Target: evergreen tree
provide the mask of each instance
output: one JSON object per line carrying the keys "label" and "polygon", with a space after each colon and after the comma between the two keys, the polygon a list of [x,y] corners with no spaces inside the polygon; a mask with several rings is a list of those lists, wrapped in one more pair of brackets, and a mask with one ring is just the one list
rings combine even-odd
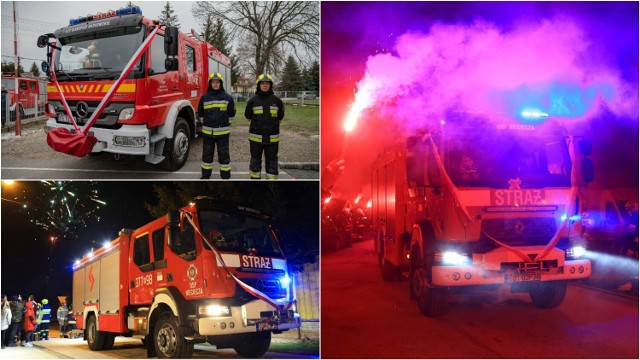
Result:
{"label": "evergreen tree", "polygon": [[37,62],[33,62],[32,66],[30,70],[36,78],[37,77],[41,74],[38,67],[36,63]]}
{"label": "evergreen tree", "polygon": [[[3,61],[1,67],[2,74],[3,73],[8,73],[12,75],[14,74],[15,66],[14,62],[9,62]],[[21,64],[18,68],[18,73],[20,74],[24,73],[24,70]]]}
{"label": "evergreen tree", "polygon": [[297,91],[303,89],[303,80],[301,72],[299,66],[294,57],[290,55],[287,60],[282,72],[281,89],[287,91]]}
{"label": "evergreen tree", "polygon": [[230,44],[230,36],[224,27],[222,20],[218,18],[214,24],[212,20],[212,16],[208,16],[203,28],[203,36],[204,40],[215,47],[224,54],[228,56],[231,62],[231,84],[225,84],[225,89],[230,92],[231,90],[231,86],[236,83],[239,76],[238,64],[239,64],[238,57],[234,54],[232,54],[233,50]]}
{"label": "evergreen tree", "polygon": [[159,18],[160,23],[164,24],[168,26],[174,26],[179,28],[180,24],[178,20],[177,15],[174,15],[174,11],[169,2],[167,2]]}
{"label": "evergreen tree", "polygon": [[314,61],[309,70],[309,74],[311,82],[311,88],[307,90],[309,90],[314,91],[319,97],[320,93],[320,72],[319,63],[318,61]]}

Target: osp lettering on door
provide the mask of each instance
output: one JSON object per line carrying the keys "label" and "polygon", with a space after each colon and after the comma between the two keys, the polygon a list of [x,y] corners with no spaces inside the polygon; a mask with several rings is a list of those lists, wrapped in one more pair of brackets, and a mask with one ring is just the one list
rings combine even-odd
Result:
{"label": "osp lettering on door", "polygon": [[272,267],[271,259],[270,258],[254,256],[244,255],[242,257],[242,266],[244,267],[263,268],[271,269]]}
{"label": "osp lettering on door", "polygon": [[524,190],[518,189],[500,189],[492,192],[491,201],[493,206],[511,206],[534,205],[544,205],[544,191],[539,189],[528,189]]}

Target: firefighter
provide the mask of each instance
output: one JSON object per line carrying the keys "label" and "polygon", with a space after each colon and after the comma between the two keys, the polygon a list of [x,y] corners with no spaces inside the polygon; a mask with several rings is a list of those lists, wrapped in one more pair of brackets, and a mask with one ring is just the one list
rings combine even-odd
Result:
{"label": "firefighter", "polygon": [[39,334],[40,334],[39,340],[49,340],[49,327],[51,315],[51,308],[46,298],[42,300],[42,307],[38,315],[38,320],[40,324],[40,330]]}
{"label": "firefighter", "polygon": [[72,337],[72,333],[76,328],[76,322],[75,318],[72,313],[70,307],[67,317],[67,329],[65,329],[69,332],[68,337],[70,338]]}
{"label": "firefighter", "polygon": [[88,47],[89,54],[84,57],[83,62],[83,67],[85,68],[89,68],[102,67],[102,64],[100,59],[100,55],[98,51],[96,41],[94,41],[96,40],[92,41]]}
{"label": "firefighter", "polygon": [[59,307],[57,311],[57,317],[60,328],[60,337],[62,338],[66,337],[67,325],[67,316],[69,312],[69,310],[66,304],[66,301],[63,301]]}
{"label": "firefighter", "polygon": [[224,89],[223,78],[220,73],[212,73],[209,77],[209,85],[208,90],[200,99],[198,107],[198,116],[204,119],[202,131],[203,135],[202,175],[201,179],[209,179],[212,172],[215,147],[217,144],[218,150],[218,160],[221,179],[229,179],[231,175],[231,169],[229,149],[230,125],[230,119],[234,117],[236,113],[234,102],[232,98]]}
{"label": "firefighter", "polygon": [[278,146],[280,139],[279,129],[280,123],[284,116],[284,107],[281,99],[276,96],[273,91],[273,80],[271,76],[267,74],[261,74],[256,81],[257,88],[256,95],[248,101],[245,111],[245,117],[250,120],[250,125],[249,134],[251,158],[250,163],[250,179],[261,179],[261,171],[262,155],[264,152],[265,160],[266,179],[273,180],[278,179]]}

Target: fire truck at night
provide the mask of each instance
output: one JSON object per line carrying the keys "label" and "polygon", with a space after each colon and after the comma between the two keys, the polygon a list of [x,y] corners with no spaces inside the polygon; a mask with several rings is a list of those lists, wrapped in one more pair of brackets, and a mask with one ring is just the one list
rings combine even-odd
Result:
{"label": "fire truck at night", "polygon": [[535,305],[542,308],[554,308],[561,304],[567,291],[568,281],[590,277],[592,263],[584,258],[586,247],[583,235],[578,189],[593,179],[593,167],[590,142],[570,135],[556,123],[544,119],[546,114],[535,111],[524,112],[525,122],[499,123],[477,114],[461,112],[441,121],[438,126],[423,130],[381,153],[372,168],[372,220],[376,231],[375,248],[383,279],[391,282],[403,274],[409,278],[411,298],[416,300],[423,316],[436,316],[446,312],[448,295],[464,294],[474,290],[495,290],[508,285],[513,293],[529,293]]}
{"label": "fire truck at night", "polygon": [[[49,46],[47,73],[54,75],[48,86],[48,102],[44,110],[47,116],[46,130],[65,128],[74,134],[81,125],[89,128],[84,132],[97,140],[89,152],[111,152],[117,157],[121,155],[143,155],[146,161],[172,171],[180,169],[187,160],[191,142],[203,125],[196,115],[199,98],[207,91],[209,73],[222,73],[225,85],[231,84],[230,59],[214,47],[196,36],[193,30],[190,34],[180,33],[177,28],[166,26],[143,16],[139,7],[133,7],[108,11],[71,20],[69,25],[50,34],[42,35],[38,42],[39,47]],[[126,71],[130,71],[124,79],[119,79]],[[49,44],[50,37],[56,40]]]}
{"label": "fire truck at night", "polygon": [[301,327],[300,317],[297,312],[292,284],[289,280],[287,263],[269,218],[255,209],[219,202],[206,197],[197,197],[191,204],[134,230],[123,229],[115,240],[90,253],[73,265],[73,312],[79,328],[84,330],[85,337],[91,350],[106,350],[112,347],[116,336],[138,337],[146,344],[148,357],[171,358],[190,358],[195,343],[209,342],[219,348],[233,348],[242,357],[260,357],[269,349],[272,334]]}

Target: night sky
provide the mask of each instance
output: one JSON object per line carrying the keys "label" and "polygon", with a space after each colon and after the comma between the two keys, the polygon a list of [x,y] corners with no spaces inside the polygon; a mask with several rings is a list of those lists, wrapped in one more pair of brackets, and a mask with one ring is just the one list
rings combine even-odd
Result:
{"label": "night sky", "polygon": [[[370,165],[380,149],[397,140],[404,131],[420,127],[424,118],[439,119],[437,115],[452,107],[498,113],[512,111],[530,91],[540,98],[552,92],[581,99],[582,103],[569,105],[552,114],[566,123],[575,135],[583,135],[593,142],[597,187],[638,187],[638,2],[326,2],[322,1],[322,140],[331,139],[331,144],[322,142],[322,167],[339,158],[347,160],[344,172],[334,185],[334,195],[349,197],[368,192]],[[359,91],[367,104],[354,131],[348,133],[342,128]],[[369,85],[369,92],[362,91],[363,84]]]}
{"label": "night sky", "polygon": [[[238,201],[275,216],[283,235],[287,237],[283,245],[289,247],[286,242],[303,241],[309,244],[305,256],[317,256],[319,211],[318,182],[280,182],[268,183],[231,182],[223,184],[219,182],[185,182],[105,181],[95,182],[79,181],[63,183],[30,181],[11,184],[2,183],[1,244],[1,292],[10,296],[20,294],[24,297],[34,293],[37,300],[47,297],[55,299],[59,295],[70,295],[72,283],[71,266],[74,260],[79,259],[92,248],[96,249],[102,246],[104,241],[113,240],[122,228],[135,229],[155,219],[146,208],[145,204],[156,205],[172,198],[180,193],[193,193]],[[50,200],[59,198],[60,191],[50,190],[62,185],[65,190],[73,192],[78,200],[71,219],[51,210]],[[35,223],[31,219],[42,219],[51,212],[55,214],[54,227]],[[153,187],[160,186],[165,188],[162,202]],[[80,223],[76,222],[83,215],[96,209]],[[58,237],[53,248],[50,239],[53,234]],[[22,204],[27,204],[30,211],[26,211]]]}

